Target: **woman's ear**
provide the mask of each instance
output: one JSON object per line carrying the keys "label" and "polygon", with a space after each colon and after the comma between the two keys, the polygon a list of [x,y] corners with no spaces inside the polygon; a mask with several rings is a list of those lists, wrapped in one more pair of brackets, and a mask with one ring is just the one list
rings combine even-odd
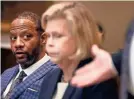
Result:
{"label": "woman's ear", "polygon": [[42,45],[45,45],[46,44],[47,36],[44,32],[41,36],[41,40],[40,40]]}

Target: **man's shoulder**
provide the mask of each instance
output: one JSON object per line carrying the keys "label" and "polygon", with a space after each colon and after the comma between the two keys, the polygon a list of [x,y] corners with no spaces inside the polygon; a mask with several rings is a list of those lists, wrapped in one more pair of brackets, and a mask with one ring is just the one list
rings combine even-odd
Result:
{"label": "man's shoulder", "polygon": [[12,67],[5,70],[2,74],[2,75],[9,74],[11,73],[9,72],[12,72],[16,70],[17,68],[18,70],[19,65],[16,65]]}
{"label": "man's shoulder", "polygon": [[123,49],[120,50],[115,53],[111,54],[112,55],[112,59],[115,67],[119,74],[120,76],[121,67],[122,57],[123,53]]}
{"label": "man's shoulder", "polygon": [[42,65],[42,66],[50,68],[57,68],[58,67],[57,64],[54,63],[50,60],[49,60]]}
{"label": "man's shoulder", "polygon": [[111,54],[113,56],[122,56],[123,50],[124,49],[119,49],[118,51]]}
{"label": "man's shoulder", "polygon": [[59,67],[51,61],[49,60],[46,62],[37,69],[34,73],[34,75],[39,74],[41,76],[45,76],[51,74],[51,72],[52,72],[57,68]]}
{"label": "man's shoulder", "polygon": [[[112,55],[112,59],[115,64],[115,62],[118,63],[118,65],[121,64],[122,57],[123,51],[123,49],[120,49],[120,50],[116,52],[111,54]],[[116,65],[117,65],[117,64],[116,63]]]}

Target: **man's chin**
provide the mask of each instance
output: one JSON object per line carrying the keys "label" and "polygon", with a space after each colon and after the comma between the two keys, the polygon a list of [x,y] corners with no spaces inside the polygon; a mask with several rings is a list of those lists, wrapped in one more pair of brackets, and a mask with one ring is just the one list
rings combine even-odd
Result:
{"label": "man's chin", "polygon": [[17,59],[17,63],[21,64],[22,68],[27,68],[33,64],[34,62],[35,64],[35,62],[34,58],[30,60],[26,59],[28,58],[25,58],[21,59]]}
{"label": "man's chin", "polygon": [[27,61],[27,59],[17,59],[17,63],[21,64],[25,64]]}

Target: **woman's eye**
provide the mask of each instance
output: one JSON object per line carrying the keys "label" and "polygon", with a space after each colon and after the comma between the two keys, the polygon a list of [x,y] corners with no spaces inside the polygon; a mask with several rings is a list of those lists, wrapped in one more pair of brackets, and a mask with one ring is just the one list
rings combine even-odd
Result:
{"label": "woman's eye", "polygon": [[58,38],[62,37],[62,35],[56,35]]}
{"label": "woman's eye", "polygon": [[56,34],[52,36],[56,37],[54,38],[59,38],[63,36],[60,34]]}

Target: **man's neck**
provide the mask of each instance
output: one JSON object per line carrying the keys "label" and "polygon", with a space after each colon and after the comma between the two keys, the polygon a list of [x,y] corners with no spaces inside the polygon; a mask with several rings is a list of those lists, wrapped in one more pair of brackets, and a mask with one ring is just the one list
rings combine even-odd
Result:
{"label": "man's neck", "polygon": [[[28,76],[29,75],[40,67],[47,62],[50,58],[49,56],[45,55],[44,54],[44,58],[43,56],[40,60],[37,61],[33,64],[28,67],[29,68],[24,69],[22,68],[25,72]],[[22,67],[21,64],[20,67]]]}

